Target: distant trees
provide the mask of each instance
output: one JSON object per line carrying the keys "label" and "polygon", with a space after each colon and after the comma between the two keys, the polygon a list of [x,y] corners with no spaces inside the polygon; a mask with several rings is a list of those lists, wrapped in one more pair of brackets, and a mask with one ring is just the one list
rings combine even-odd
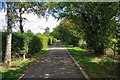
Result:
{"label": "distant trees", "polygon": [[50,30],[48,26],[46,29],[45,27],[45,32],[42,34],[46,34],[44,35],[48,36],[50,35]]}
{"label": "distant trees", "polygon": [[75,46],[79,44],[80,34],[81,33],[77,31],[76,28],[77,25],[73,23],[73,21],[69,19],[65,19],[59,24],[61,25],[59,25],[55,28],[54,29],[54,30],[51,34],[55,37],[63,41],[64,42]]}
{"label": "distant trees", "polygon": [[54,16],[59,19],[68,18],[73,20],[75,24],[77,24],[80,26],[75,29],[77,29],[82,30],[85,39],[89,48],[94,50],[94,53],[102,54],[105,48],[107,48],[111,47],[112,43],[111,44],[111,39],[114,37],[116,28],[116,24],[115,17],[119,10],[119,3],[115,2],[117,3],[105,3],[107,2],[99,3],[90,2],[88,3],[81,3],[83,2],[79,3],[75,2],[71,3],[67,3],[61,2],[62,3],[57,3],[59,4],[52,6],[54,7],[50,9],[49,12],[50,13]]}

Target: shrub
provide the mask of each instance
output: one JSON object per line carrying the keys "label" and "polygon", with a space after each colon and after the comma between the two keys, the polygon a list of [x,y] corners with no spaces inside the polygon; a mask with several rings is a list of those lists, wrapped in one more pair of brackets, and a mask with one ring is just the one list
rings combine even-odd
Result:
{"label": "shrub", "polygon": [[[16,32],[12,33],[12,57],[20,57],[22,53],[23,56],[23,54],[27,54],[28,52],[28,46],[33,37],[33,34],[31,33],[25,33],[21,34],[20,32]],[[4,60],[6,47],[6,39],[7,33],[6,32],[2,32],[2,60]]]}
{"label": "shrub", "polygon": [[6,39],[7,33],[6,32],[2,32],[2,62],[4,60],[6,47]]}
{"label": "shrub", "polygon": [[50,37],[48,39],[48,45],[51,45],[53,43],[53,39],[54,38]]}
{"label": "shrub", "polygon": [[117,48],[117,52],[120,56],[120,24],[118,24],[117,28],[118,26],[118,28],[116,32],[117,42],[117,46],[116,44]]}
{"label": "shrub", "polygon": [[12,55],[16,57],[17,56],[18,58],[20,54],[24,54],[22,53],[24,49],[25,51],[26,40],[26,36],[21,34],[22,33],[19,33],[15,32],[14,34],[13,32],[12,43]]}
{"label": "shrub", "polygon": [[[55,42],[55,38],[46,36],[42,34],[38,34],[34,35],[33,33],[29,32],[21,34],[20,32],[16,32],[12,33],[12,57],[16,58],[17,57],[21,57],[24,53],[25,55],[30,54],[30,55],[33,54],[37,53],[43,48],[47,48],[48,46],[48,44],[52,44],[52,42]],[[6,39],[7,33],[6,32],[2,32],[2,60],[4,60],[6,47]]]}
{"label": "shrub", "polygon": [[40,39],[41,37],[42,47],[43,48],[47,48],[48,46],[48,37],[42,34],[39,33],[35,35],[38,36]]}
{"label": "shrub", "polygon": [[57,39],[55,37],[54,39],[53,37],[52,42],[55,43]]}
{"label": "shrub", "polygon": [[[25,40],[25,36],[24,36],[19,33],[16,33],[16,32],[12,34],[12,50],[11,48],[12,52],[12,57],[18,57],[21,53],[23,49],[24,51]],[[6,41],[7,33],[6,32],[2,32],[2,60],[4,60],[6,48]]]}
{"label": "shrub", "polygon": [[42,49],[42,45],[41,40],[39,37],[36,36],[35,35],[29,44],[29,53],[32,54],[37,53]]}

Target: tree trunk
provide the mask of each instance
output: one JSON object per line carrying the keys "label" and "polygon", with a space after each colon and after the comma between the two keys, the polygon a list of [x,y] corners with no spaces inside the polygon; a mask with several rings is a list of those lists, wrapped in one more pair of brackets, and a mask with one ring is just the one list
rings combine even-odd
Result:
{"label": "tree trunk", "polygon": [[8,18],[7,23],[7,34],[8,32],[6,42],[6,48],[5,61],[4,62],[6,66],[11,66],[11,46],[12,40],[11,42],[12,38],[12,23],[11,19],[12,21],[11,16],[11,9],[10,5],[11,7],[10,2],[7,2],[7,20]]}
{"label": "tree trunk", "polygon": [[25,61],[25,54],[23,54],[23,58]]}
{"label": "tree trunk", "polygon": [[23,33],[24,33],[22,22],[22,9],[21,7],[19,11],[20,15],[20,22],[19,20],[20,24],[20,32]]}

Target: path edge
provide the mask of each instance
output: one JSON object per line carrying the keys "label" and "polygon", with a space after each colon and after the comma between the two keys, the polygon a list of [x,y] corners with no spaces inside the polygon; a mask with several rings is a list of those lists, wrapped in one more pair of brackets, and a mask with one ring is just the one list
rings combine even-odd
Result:
{"label": "path edge", "polygon": [[88,80],[90,80],[89,76],[88,76],[84,70],[75,60],[68,51],[66,47],[63,45],[63,46],[67,53],[75,64],[82,73],[84,77]]}
{"label": "path edge", "polygon": [[[50,48],[48,48],[48,51],[44,54],[46,55],[42,55],[44,56],[40,59],[44,59],[42,58],[45,57],[48,52],[49,54],[49,51],[51,51],[53,46],[56,45],[56,42],[52,44]],[[21,75],[18,79],[19,80],[21,80],[23,76],[24,76],[27,71],[26,69],[26,72]],[[35,66],[38,62],[35,64],[34,64]]]}

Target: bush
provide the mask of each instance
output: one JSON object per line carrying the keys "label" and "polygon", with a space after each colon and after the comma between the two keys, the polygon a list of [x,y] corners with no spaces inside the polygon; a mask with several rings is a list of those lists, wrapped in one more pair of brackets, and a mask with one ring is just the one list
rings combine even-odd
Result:
{"label": "bush", "polygon": [[57,39],[51,36],[50,36],[48,40],[48,45],[51,45],[56,42]]}
{"label": "bush", "polygon": [[[48,37],[42,34],[38,34],[34,35],[33,33],[29,32],[21,34],[20,32],[14,32],[12,35],[12,57],[16,58],[17,57],[21,57],[24,53],[25,55],[30,54],[30,55],[33,54],[37,53],[43,48],[47,48],[48,46],[48,44],[53,44],[51,43],[55,42],[56,39],[52,37]],[[4,60],[6,47],[6,39],[7,33],[6,32],[2,32],[2,60]]]}
{"label": "bush", "polygon": [[36,36],[35,35],[29,44],[29,53],[32,54],[37,53],[42,49],[42,45],[41,40],[39,37]]}
{"label": "bush", "polygon": [[54,38],[50,37],[48,39],[48,45],[51,45],[53,43],[53,39]]}
{"label": "bush", "polygon": [[[11,48],[12,52],[11,55],[12,53],[12,57],[18,57],[20,54],[22,50],[24,50],[25,39],[24,36],[19,33],[13,33],[12,36],[12,50]],[[6,32],[2,32],[2,60],[4,60],[6,48],[6,41],[7,33]]]}
{"label": "bush", "polygon": [[58,40],[55,38],[53,38],[52,41],[54,43]]}
{"label": "bush", "polygon": [[116,32],[117,42],[117,46],[116,44],[117,48],[117,52],[120,56],[120,24],[117,26],[118,28]]}
{"label": "bush", "polygon": [[26,35],[22,35],[21,33],[13,33],[12,42],[12,55],[16,57],[17,56],[18,58],[20,54],[24,54],[26,52],[22,53],[25,49],[26,41]]}
{"label": "bush", "polygon": [[2,32],[2,62],[4,60],[6,47],[6,39],[7,33],[6,32]]}
{"label": "bush", "polygon": [[40,39],[41,37],[42,47],[43,48],[47,48],[48,46],[48,37],[42,34],[39,33],[35,35],[38,36]]}
{"label": "bush", "polygon": [[[21,57],[21,55],[26,54],[31,51],[27,51],[30,49],[28,49],[29,43],[33,43],[34,39],[33,41],[34,38],[36,42],[36,38],[33,37],[35,36],[31,33],[25,33],[21,34],[20,32],[14,32],[12,35],[12,53],[11,51],[12,57],[16,57],[14,58],[18,57]],[[2,60],[4,60],[6,47],[6,39],[7,33],[6,32],[2,32]],[[37,46],[39,45],[35,43],[34,46],[31,46],[33,47],[37,45]],[[36,52],[34,51],[33,51],[34,53]],[[32,49],[34,48],[30,48]]]}

